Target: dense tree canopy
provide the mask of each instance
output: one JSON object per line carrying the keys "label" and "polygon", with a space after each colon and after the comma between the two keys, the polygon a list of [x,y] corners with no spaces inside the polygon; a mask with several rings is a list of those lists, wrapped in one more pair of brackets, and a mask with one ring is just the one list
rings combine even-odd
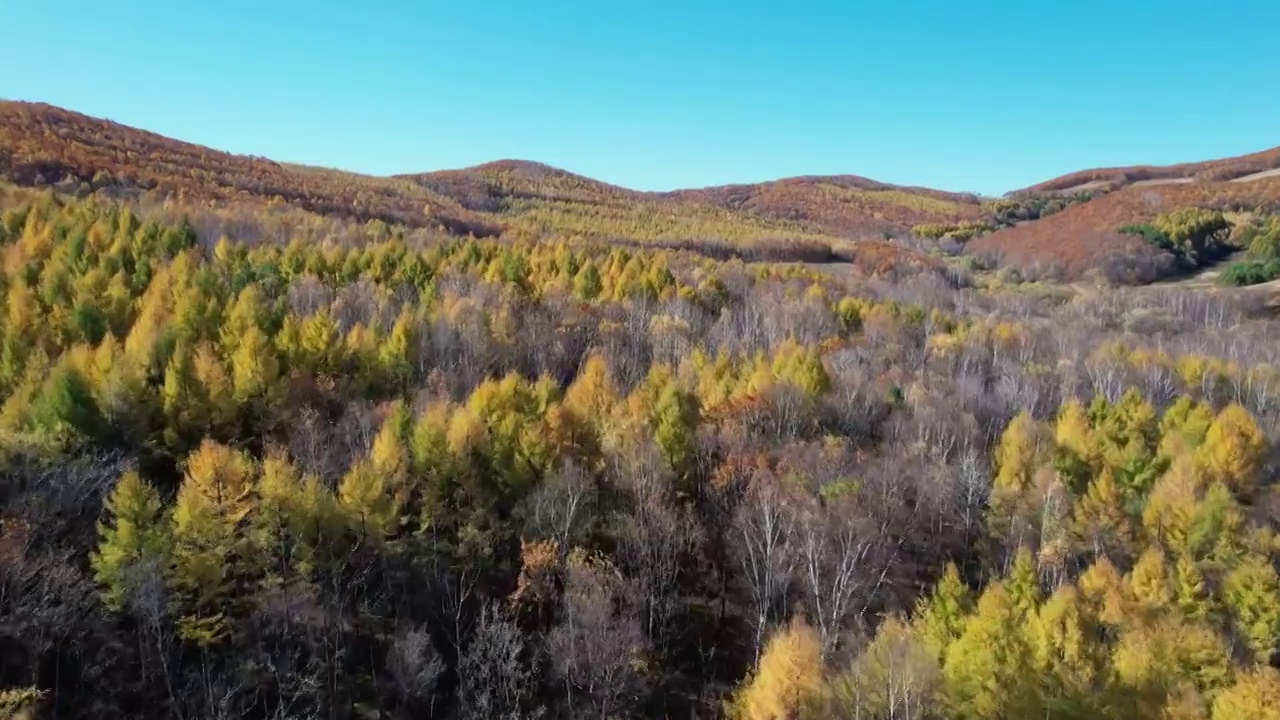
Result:
{"label": "dense tree canopy", "polygon": [[[1280,384],[1274,322],[1253,305],[1190,291],[1098,291],[1078,296],[959,287],[951,277],[927,271],[892,282],[797,265],[753,264],[686,253],[543,239],[460,240],[388,225],[291,227],[268,243],[221,211],[22,196],[4,205],[0,248],[0,703],[58,717],[439,718],[631,717],[846,718],[1250,718],[1274,715],[1280,610],[1274,487]],[[1168,232],[1190,243],[1217,232],[1213,218],[1178,216]]]}

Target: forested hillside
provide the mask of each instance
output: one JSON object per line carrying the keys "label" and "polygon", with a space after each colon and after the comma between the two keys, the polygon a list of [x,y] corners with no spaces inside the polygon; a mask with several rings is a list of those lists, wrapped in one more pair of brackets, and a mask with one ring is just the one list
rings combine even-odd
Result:
{"label": "forested hillside", "polygon": [[1198,210],[1210,210],[1246,218],[1250,216],[1269,217],[1280,211],[1280,147],[1248,155],[1175,165],[1104,168],[1079,171],[1009,194],[1009,198],[998,202],[1017,206],[1049,202],[1062,205],[1057,212],[1036,216],[1032,222],[1016,222],[972,243],[970,251],[998,258],[1003,264],[1041,273],[1047,272],[1063,277],[1078,277],[1092,272],[1130,283],[1148,282],[1168,273],[1172,267],[1158,243],[1155,249],[1124,230],[1138,225],[1159,224],[1162,218]]}
{"label": "forested hillside", "polygon": [[[503,160],[468,168],[383,177],[276,162],[265,158],[232,154],[44,104],[0,101],[0,178],[22,187],[52,187],[76,197],[96,194],[134,201],[145,207],[172,205],[236,211],[256,227],[266,218],[292,217],[278,225],[314,225],[317,216],[340,223],[376,221],[458,238],[485,237],[528,242],[548,240],[695,251],[718,258],[815,263],[847,263],[891,277],[961,254],[1026,278],[1095,279],[1114,284],[1145,284],[1193,269],[1165,244],[1123,231],[1179,213],[1204,209],[1227,214],[1235,228],[1256,227],[1280,210],[1280,151],[1163,167],[1109,168],[1081,171],[997,198],[890,184],[852,175],[794,177],[768,182],[662,192],[637,192],[534,162]],[[1232,278],[1258,281],[1280,277],[1280,270],[1256,256],[1251,267],[1233,271]],[[287,243],[289,231],[271,239]]]}
{"label": "forested hillside", "polygon": [[688,252],[540,238],[472,239],[405,227],[174,203],[160,206],[5,189],[0,236],[0,704],[44,717],[109,718],[1110,718],[1268,718],[1280,705],[1280,674],[1272,667],[1280,633],[1275,447],[1280,407],[1277,325],[1256,293],[968,287],[927,263],[895,277],[716,259]]}
{"label": "forested hillside", "polygon": [[[636,192],[535,163],[505,160],[468,169],[380,178],[232,155],[44,105],[0,104],[0,717],[349,719],[724,718],[731,720],[1267,719],[1280,709],[1279,323],[1268,283],[1280,277],[1275,152],[1203,164],[1087,171],[996,200],[835,175],[665,193]],[[1123,287],[1213,269],[1219,286]]]}
{"label": "forested hillside", "polygon": [[779,259],[826,261],[856,241],[906,235],[914,224],[974,219],[981,212],[974,196],[889,185],[855,177],[799,178],[764,184],[667,193],[637,193],[533,162],[501,161],[464,169],[385,177],[279,163],[265,158],[235,155],[44,104],[0,101],[0,176],[21,186],[56,186],[79,195],[99,190],[119,196],[145,195],[215,206],[234,204],[261,213],[290,209],[361,221],[375,219],[414,228],[429,228],[460,237],[487,237],[501,234],[694,248],[713,252]]}
{"label": "forested hillside", "polygon": [[1037,184],[1020,192],[1025,193],[1068,193],[1077,192],[1086,187],[1114,190],[1133,185],[1143,186],[1200,182],[1250,181],[1280,169],[1280,146],[1268,150],[1235,157],[1162,166],[1149,165],[1090,169],[1075,172]]}

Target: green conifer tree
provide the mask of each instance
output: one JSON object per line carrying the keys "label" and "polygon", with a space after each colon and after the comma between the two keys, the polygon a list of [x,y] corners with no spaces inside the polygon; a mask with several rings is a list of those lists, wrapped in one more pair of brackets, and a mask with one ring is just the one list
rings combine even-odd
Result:
{"label": "green conifer tree", "polygon": [[1274,654],[1280,638],[1280,578],[1271,562],[1265,557],[1251,556],[1246,558],[1223,579],[1222,598],[1237,631],[1259,663],[1266,664]]}
{"label": "green conifer tree", "polygon": [[158,492],[134,471],[128,471],[120,479],[104,506],[111,520],[98,523],[99,545],[91,560],[94,578],[103,588],[104,603],[110,608],[118,611],[124,606],[131,586],[131,572],[148,558],[163,562],[167,548],[167,540],[160,516],[162,506]]}
{"label": "green conifer tree", "polygon": [[947,651],[943,672],[949,708],[954,717],[964,720],[983,720],[1039,717],[1043,713],[1037,678],[1034,672],[1034,658],[1027,642],[1024,622],[1002,583],[994,583],[987,588],[979,600],[976,613],[966,624],[964,632]]}
{"label": "green conifer tree", "polygon": [[949,648],[963,633],[966,620],[973,609],[973,598],[971,590],[962,580],[954,563],[948,563],[942,576],[929,596],[919,601],[914,620],[926,645],[937,657],[940,662],[944,659]]}

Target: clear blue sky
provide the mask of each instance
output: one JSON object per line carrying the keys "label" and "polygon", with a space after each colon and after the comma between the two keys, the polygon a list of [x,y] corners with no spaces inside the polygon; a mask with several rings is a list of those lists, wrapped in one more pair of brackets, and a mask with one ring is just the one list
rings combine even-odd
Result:
{"label": "clear blue sky", "polygon": [[853,173],[887,181],[995,194],[1089,166],[1204,159],[1280,146],[1280,3],[1273,0],[988,1],[704,2],[699,0],[377,1],[226,0],[211,2],[0,0],[0,97],[45,101],[230,151],[380,174],[458,167],[501,158],[533,159],[638,189],[665,189],[810,174]]}

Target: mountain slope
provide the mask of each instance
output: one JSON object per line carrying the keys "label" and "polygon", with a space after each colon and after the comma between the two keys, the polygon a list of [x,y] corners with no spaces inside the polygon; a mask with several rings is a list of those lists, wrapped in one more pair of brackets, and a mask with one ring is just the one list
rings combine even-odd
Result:
{"label": "mountain slope", "polygon": [[473,167],[398,176],[456,201],[468,209],[484,212],[502,212],[505,202],[514,199],[537,199],[598,204],[609,202],[627,202],[637,200],[642,194],[539,163],[519,160],[501,160]]}
{"label": "mountain slope", "polygon": [[1055,267],[1071,276],[1119,262],[1150,263],[1158,253],[1153,246],[1134,236],[1117,233],[1123,226],[1149,222],[1161,214],[1189,207],[1204,207],[1230,211],[1261,211],[1267,213],[1280,210],[1280,175],[1269,175],[1245,181],[1205,181],[1159,184],[1132,184],[1035,221],[1017,225],[971,241],[969,251],[997,256],[1003,262],[1025,267]]}
{"label": "mountain slope", "polygon": [[[852,175],[795,177],[769,182],[655,193],[634,191],[537,163],[509,159],[463,169],[384,177],[278,163],[268,159],[230,154],[44,104],[0,101],[0,178],[22,185],[115,192],[151,192],[193,203],[283,205],[318,214],[361,221],[377,219],[410,227],[437,228],[459,235],[553,238],[668,245],[715,253],[798,260],[855,257],[854,247],[873,249],[865,241],[907,236],[915,225],[958,223],[988,218],[982,200],[974,195],[892,185]],[[1045,198],[1092,188],[1098,196],[972,241],[969,249],[1024,266],[1057,267],[1072,275],[1118,259],[1142,263],[1154,260],[1152,247],[1116,230],[1188,206],[1251,210],[1280,208],[1280,148],[1254,154],[1197,163],[1086,170],[1035,185],[1012,196]],[[875,250],[876,258],[892,254]]]}
{"label": "mountain slope", "polygon": [[983,211],[977,196],[922,188],[891,185],[852,175],[838,176],[806,176],[756,184],[732,185],[668,193],[673,197],[701,201],[766,217],[811,223],[826,231],[849,237],[863,238],[906,234],[915,224],[956,222],[979,219]]}
{"label": "mountain slope", "polygon": [[457,234],[494,235],[501,229],[488,218],[466,209],[453,200],[415,184],[391,178],[378,178],[334,170],[286,165],[262,158],[230,154],[44,104],[0,101],[0,175],[20,185],[42,185],[68,182],[88,184],[92,189],[111,188],[155,190],[196,200],[255,202],[283,202],[315,213],[361,220],[379,219],[412,227],[440,227]]}
{"label": "mountain slope", "polygon": [[768,255],[796,254],[819,257],[830,253],[832,247],[843,239],[815,224],[757,214],[674,193],[646,193],[615,186],[538,163],[510,159],[467,168],[401,176],[472,210],[489,213],[511,231],[540,236],[553,235],[601,240],[690,245],[712,250],[728,246],[759,251],[768,248]]}
{"label": "mountain slope", "polygon": [[283,204],[318,214],[361,220],[379,219],[412,227],[440,227],[454,234],[494,235],[505,232],[623,241],[753,249],[768,247],[779,252],[823,255],[851,240],[906,234],[914,223],[975,217],[979,209],[975,198],[936,191],[892,186],[852,176],[792,179],[752,185],[657,193],[636,192],[537,163],[509,160],[468,168],[393,177],[375,177],[334,170],[282,164],[264,158],[235,155],[44,104],[0,101],[0,177],[25,186],[59,185],[83,190],[150,191],[195,202]]}
{"label": "mountain slope", "polygon": [[999,258],[1001,262],[1025,268],[1049,269],[1074,277],[1095,268],[1109,275],[1119,267],[1119,274],[1149,278],[1162,253],[1140,238],[1118,232],[1122,227],[1149,222],[1161,214],[1191,207],[1268,213],[1280,210],[1280,146],[1266,151],[1220,159],[1163,166],[1140,166],[1101,168],[1078,171],[1008,194],[1013,198],[1060,197],[1084,193],[1092,198],[1030,222],[1020,223],[972,241],[968,246],[970,251]]}
{"label": "mountain slope", "polygon": [[1091,189],[1116,190],[1135,185],[1141,186],[1201,182],[1248,181],[1265,178],[1267,173],[1280,169],[1280,146],[1265,151],[1233,157],[1163,166],[1139,166],[1100,168],[1078,171],[1031,186],[1013,194],[1053,192],[1068,193]]}
{"label": "mountain slope", "polygon": [[[668,225],[676,217],[690,218],[695,226],[707,223],[734,238],[776,235],[832,236],[849,239],[871,239],[906,235],[912,226],[923,223],[954,222],[977,219],[982,213],[979,199],[971,195],[887,184],[855,176],[807,176],[755,184],[733,185],[657,193],[633,191],[537,163],[505,160],[469,168],[402,176],[474,210],[496,213],[512,218],[539,216],[546,220],[537,224],[553,227],[563,222],[565,231],[579,232],[583,229],[567,216],[595,215],[609,219],[605,224],[629,224],[625,217]],[[675,232],[697,232],[696,226]]]}

